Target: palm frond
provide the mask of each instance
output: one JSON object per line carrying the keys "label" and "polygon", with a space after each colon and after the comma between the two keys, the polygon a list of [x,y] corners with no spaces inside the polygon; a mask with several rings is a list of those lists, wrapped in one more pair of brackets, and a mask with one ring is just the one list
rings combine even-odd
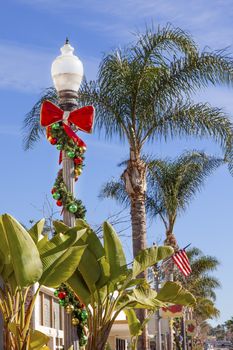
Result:
{"label": "palm frond", "polygon": [[145,65],[149,62],[156,64],[160,64],[164,62],[164,60],[161,60],[163,51],[170,52],[174,54],[178,52],[183,53],[187,55],[193,54],[197,54],[197,48],[196,44],[192,38],[190,34],[181,29],[177,27],[174,27],[170,24],[168,24],[164,27],[158,27],[156,30],[153,25],[151,27],[147,27],[145,33],[138,35],[139,39],[132,49],[133,53],[133,57]]}
{"label": "palm frond", "polygon": [[41,127],[40,122],[40,114],[41,104],[42,104],[44,100],[49,100],[54,103],[57,103],[58,99],[56,92],[54,88],[48,88],[43,92],[41,97],[38,101],[28,113],[26,114],[23,125],[23,145],[25,150],[31,149],[34,146],[35,142],[39,140],[40,136],[44,134],[44,128]]}
{"label": "palm frond", "polygon": [[159,207],[166,216],[168,221],[177,215],[180,211],[185,210],[190,203],[191,199],[195,196],[197,192],[201,190],[207,177],[215,170],[224,163],[223,159],[206,155],[204,152],[194,150],[184,152],[183,154],[174,160],[167,159],[163,160],[159,159],[150,159],[148,162],[148,174],[147,178],[148,188],[148,197],[153,199],[148,202],[148,214],[153,217],[157,212]]}
{"label": "palm frond", "polygon": [[124,183],[121,179],[121,181],[116,181],[112,180],[104,184],[100,192],[99,196],[101,199],[106,198],[111,198],[122,205],[127,206],[131,203],[130,202],[127,192],[126,192]]}
{"label": "palm frond", "polygon": [[196,317],[200,317],[203,320],[209,319],[218,318],[220,314],[220,311],[215,307],[214,302],[207,298],[199,298],[197,301],[197,305],[194,311]]}

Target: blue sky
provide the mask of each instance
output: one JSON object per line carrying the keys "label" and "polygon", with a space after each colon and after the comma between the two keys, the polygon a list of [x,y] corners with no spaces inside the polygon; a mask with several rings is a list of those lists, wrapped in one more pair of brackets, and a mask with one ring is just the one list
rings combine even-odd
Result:
{"label": "blue sky", "polygon": [[[67,35],[83,62],[87,78],[94,79],[103,54],[116,47],[124,45],[134,39],[133,33],[144,30],[146,24],[163,25],[169,22],[190,32],[202,50],[205,46],[216,49],[229,47],[229,52],[233,52],[233,0],[182,1],[154,0],[117,0],[9,0],[1,3],[0,20],[0,100],[1,104],[0,117],[1,179],[0,185],[1,195],[0,212],[9,212],[27,225],[30,219],[39,219],[43,214],[43,204],[50,191],[58,168],[57,161],[58,154],[45,140],[41,140],[31,152],[24,152],[22,146],[22,123],[24,116],[37,100],[44,88],[51,86],[50,69],[52,61],[57,55]],[[185,245],[190,242],[208,254],[217,256],[221,263],[217,273],[223,287],[218,292],[217,306],[221,309],[220,323],[233,315],[231,303],[233,286],[232,271],[233,258],[232,254],[233,236],[232,214],[233,180],[228,173],[226,168],[222,167],[211,176],[203,190],[190,205],[189,210],[178,220],[175,230],[180,246]],[[88,210],[88,219],[91,224],[98,224],[110,215],[120,210],[112,201],[99,201],[98,194],[102,184],[112,177],[121,175],[117,163],[127,157],[127,146],[119,144],[117,140],[108,143],[96,134],[82,136],[88,144],[85,169],[76,187],[77,195],[82,198]],[[160,156],[176,156],[185,149],[197,148],[213,154],[221,154],[220,149],[209,141],[202,142],[189,139],[161,142],[148,146],[147,151]],[[194,99],[198,101],[207,101],[216,106],[220,106],[233,117],[233,91],[219,86],[200,92]],[[162,242],[164,231],[160,221],[153,223],[148,222],[148,245],[155,241]],[[130,240],[126,237],[122,237],[124,244],[130,258],[131,255]]]}

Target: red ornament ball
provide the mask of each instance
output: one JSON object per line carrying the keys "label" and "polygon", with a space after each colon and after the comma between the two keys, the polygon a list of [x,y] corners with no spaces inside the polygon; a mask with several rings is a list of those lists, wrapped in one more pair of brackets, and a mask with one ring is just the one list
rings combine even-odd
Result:
{"label": "red ornament ball", "polygon": [[56,138],[52,138],[50,141],[51,144],[53,145],[57,144],[57,139]]}
{"label": "red ornament ball", "polygon": [[62,202],[63,201],[57,200],[56,204],[58,204],[56,205],[61,207],[63,205]]}
{"label": "red ornament ball", "polygon": [[81,157],[78,157],[74,159],[74,163],[78,165],[81,164],[82,164],[83,160]]}
{"label": "red ornament ball", "polygon": [[56,187],[52,188],[51,192],[52,194],[56,192],[56,188],[54,188]]}
{"label": "red ornament ball", "polygon": [[62,291],[58,293],[58,298],[61,299],[65,299],[66,296],[66,292],[62,292]]}

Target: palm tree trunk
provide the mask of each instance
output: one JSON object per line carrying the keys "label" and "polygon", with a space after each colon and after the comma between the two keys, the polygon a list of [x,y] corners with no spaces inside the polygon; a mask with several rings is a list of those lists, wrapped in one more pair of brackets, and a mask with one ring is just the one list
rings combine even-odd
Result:
{"label": "palm tree trunk", "polygon": [[[145,203],[146,181],[146,165],[144,161],[140,159],[140,156],[135,154],[135,152],[131,150],[130,155],[130,159],[128,163],[127,167],[122,176],[125,183],[126,190],[130,198],[131,204],[131,212],[132,235],[133,255],[136,256],[141,250],[146,248],[146,216]],[[138,350],[149,350],[149,346],[148,329],[146,325],[141,336],[139,337],[138,344]],[[141,323],[146,319],[147,315],[147,310],[142,309],[137,311],[137,316]],[[145,278],[148,276],[146,271],[142,273],[141,272],[140,276]]]}

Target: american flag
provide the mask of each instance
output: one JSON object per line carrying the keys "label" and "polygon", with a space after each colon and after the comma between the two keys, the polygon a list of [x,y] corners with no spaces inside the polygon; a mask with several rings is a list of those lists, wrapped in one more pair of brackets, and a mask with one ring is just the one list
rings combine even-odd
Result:
{"label": "american flag", "polygon": [[186,253],[184,249],[180,250],[172,256],[172,259],[179,269],[186,277],[189,276],[192,270],[190,265],[189,260]]}

